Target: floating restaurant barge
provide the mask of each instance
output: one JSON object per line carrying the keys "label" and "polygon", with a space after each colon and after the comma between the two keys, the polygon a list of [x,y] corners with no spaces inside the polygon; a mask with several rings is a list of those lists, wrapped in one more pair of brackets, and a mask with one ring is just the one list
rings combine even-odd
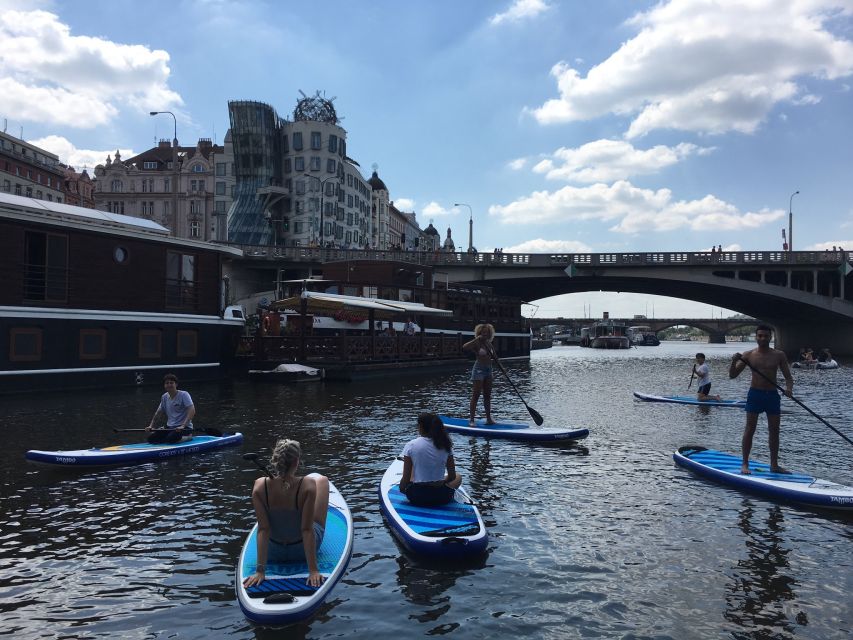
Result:
{"label": "floating restaurant barge", "polygon": [[0,193],[0,354],[0,391],[116,386],[161,383],[164,373],[175,372],[182,380],[219,378],[227,365],[232,362],[245,322],[241,308],[223,308],[228,295],[223,263],[243,253],[238,249],[172,237],[167,229],[149,220]]}
{"label": "floating restaurant barge", "polygon": [[454,283],[439,279],[431,266],[389,261],[342,261],[323,264],[322,278],[281,282],[279,288],[280,298],[261,311],[254,336],[245,339],[241,350],[255,369],[270,368],[281,362],[294,362],[324,369],[326,379],[349,379],[461,366],[470,355],[462,352],[462,345],[473,338],[473,328],[477,323],[490,322],[496,327],[495,347],[502,360],[530,358],[531,334],[527,321],[521,316],[521,299],[495,295],[488,287]]}

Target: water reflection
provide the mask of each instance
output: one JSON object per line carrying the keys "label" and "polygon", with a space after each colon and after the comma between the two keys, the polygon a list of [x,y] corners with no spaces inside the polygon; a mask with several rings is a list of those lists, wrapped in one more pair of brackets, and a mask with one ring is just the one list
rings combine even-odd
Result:
{"label": "water reflection", "polygon": [[[739,514],[737,523],[745,537],[747,557],[738,562],[727,588],[725,618],[745,629],[733,635],[738,638],[772,638],[793,637],[795,625],[788,617],[789,603],[796,599],[794,588],[798,583],[790,574],[789,556],[791,549],[785,544],[786,534],[783,510],[779,505],[757,506],[750,500],[746,500]],[[801,612],[797,617],[797,623],[806,624],[805,613]]]}

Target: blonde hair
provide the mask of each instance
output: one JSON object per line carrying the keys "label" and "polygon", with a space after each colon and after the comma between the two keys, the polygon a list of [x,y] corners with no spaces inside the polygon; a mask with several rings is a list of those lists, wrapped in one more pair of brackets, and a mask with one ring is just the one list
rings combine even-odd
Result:
{"label": "blonde hair", "polygon": [[483,334],[488,334],[486,335],[482,336],[489,340],[493,339],[495,335],[495,330],[493,324],[484,323],[483,324],[479,324],[475,327],[474,332],[475,337],[479,337]]}
{"label": "blonde hair", "polygon": [[[270,464],[274,475],[283,479],[290,471],[295,474],[297,462],[301,459],[301,447],[299,442],[291,439],[284,438],[277,441],[270,458]],[[289,488],[289,483],[284,482],[284,486],[285,490]]]}

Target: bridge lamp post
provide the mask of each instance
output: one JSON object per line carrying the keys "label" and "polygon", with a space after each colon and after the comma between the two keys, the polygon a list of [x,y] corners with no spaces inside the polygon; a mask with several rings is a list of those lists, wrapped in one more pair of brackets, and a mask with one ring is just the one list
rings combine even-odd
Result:
{"label": "bridge lamp post", "polygon": [[148,115],[153,116],[164,114],[168,114],[173,118],[174,130],[174,137],[172,143],[172,164],[173,174],[172,195],[173,193],[172,204],[173,207],[172,214],[174,222],[172,225],[172,235],[178,235],[177,231],[178,221],[178,183],[180,175],[178,171],[178,166],[177,162],[178,156],[177,123],[176,117],[174,113],[170,111],[150,111]]}
{"label": "bridge lamp post", "polygon": [[315,180],[319,183],[321,195],[320,202],[320,218],[319,241],[321,249],[324,245],[324,197],[325,183],[330,180],[337,179],[337,176],[331,176],[323,180],[318,177],[305,172],[303,175],[308,178]]}
{"label": "bridge lamp post", "polygon": [[789,252],[793,252],[792,239],[792,201],[794,196],[800,193],[797,189],[790,197],[789,200],[789,218],[788,241],[788,248]]}
{"label": "bridge lamp post", "polygon": [[454,207],[464,206],[468,207],[469,211],[469,241],[468,254],[473,253],[473,216],[472,209],[470,205],[465,203],[454,203]]}

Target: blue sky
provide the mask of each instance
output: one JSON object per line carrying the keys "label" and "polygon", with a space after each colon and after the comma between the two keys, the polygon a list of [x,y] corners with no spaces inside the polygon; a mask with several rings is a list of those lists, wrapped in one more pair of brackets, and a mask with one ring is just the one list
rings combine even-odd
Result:
{"label": "blue sky", "polygon": [[[718,245],[734,250],[779,250],[793,191],[794,249],[853,247],[853,7],[848,0],[768,0],[651,2],[546,0],[361,2],[330,0],[321,3],[208,0],[69,2],[0,0],[0,112],[10,132],[58,153],[63,161],[91,168],[119,148],[124,155],[149,148],[157,137],[172,138],[171,118],[149,116],[147,111],[169,109],[178,113],[178,138],[183,145],[208,136],[220,144],[228,125],[228,99],[262,99],[289,117],[301,91],[331,96],[348,132],[348,150],[368,177],[374,162],[398,207],[416,212],[422,227],[431,221],[443,232],[450,226],[457,246],[467,247],[468,210],[453,203],[469,203],[474,213],[474,245],[482,251],[695,251]],[[705,305],[635,294],[588,293],[537,301],[540,316],[624,315],[707,316],[722,313]]]}

